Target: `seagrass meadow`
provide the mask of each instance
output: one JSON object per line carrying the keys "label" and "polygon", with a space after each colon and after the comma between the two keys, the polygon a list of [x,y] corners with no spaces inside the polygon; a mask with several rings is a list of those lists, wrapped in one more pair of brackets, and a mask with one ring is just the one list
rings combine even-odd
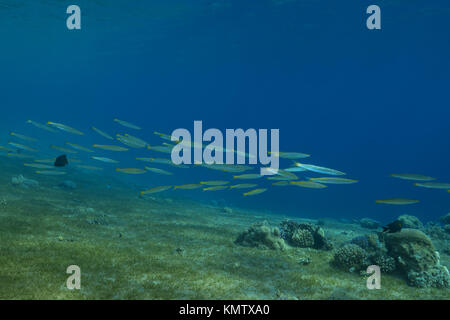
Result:
{"label": "seagrass meadow", "polygon": [[[0,178],[0,267],[0,299],[307,299],[448,299],[448,290],[432,288],[417,288],[407,285],[405,279],[397,275],[383,275],[381,290],[367,290],[365,276],[336,269],[332,264],[333,252],[306,248],[289,247],[283,251],[237,245],[235,241],[239,234],[256,222],[266,221],[275,226],[287,217],[274,212],[261,212],[224,207],[211,203],[203,203],[185,199],[159,195],[141,200],[134,189],[112,178],[103,184],[93,176],[77,174],[73,179],[79,187],[70,190],[58,187],[61,177],[46,177],[37,187],[25,188],[11,184],[12,172],[24,169],[11,161],[2,161],[2,174]],[[367,231],[358,225],[340,222],[330,219],[323,227],[327,236],[335,243],[343,243],[354,237]],[[72,264],[81,268],[81,290],[70,290],[66,287],[67,269]],[[448,264],[450,260],[448,255],[441,254],[442,262]],[[296,221],[316,222],[310,219],[295,217]],[[311,262],[306,265],[300,263],[306,256]]]}

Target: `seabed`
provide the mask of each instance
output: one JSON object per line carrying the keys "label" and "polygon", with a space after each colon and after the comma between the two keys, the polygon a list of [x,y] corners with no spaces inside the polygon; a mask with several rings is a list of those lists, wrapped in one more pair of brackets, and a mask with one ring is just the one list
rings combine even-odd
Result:
{"label": "seabed", "polygon": [[[257,212],[174,198],[173,193],[167,192],[143,199],[138,198],[138,190],[117,181],[93,174],[69,174],[63,177],[38,176],[30,169],[2,157],[0,183],[0,299],[297,299],[301,300],[320,299],[449,299],[449,290],[430,288],[422,289],[408,286],[406,280],[398,275],[382,275],[381,290],[367,290],[365,276],[339,270],[331,265],[333,251],[293,248],[284,251],[266,250],[240,246],[234,243],[238,235],[254,223],[266,220],[275,227],[287,217],[276,213]],[[323,230],[336,245],[368,231],[357,225],[328,220]],[[81,290],[69,290],[66,286],[68,275],[66,270],[72,264],[81,268]],[[39,187],[31,188],[14,187],[11,183],[11,178],[20,174],[39,181]],[[63,180],[74,180],[78,186],[74,191],[55,187]],[[450,266],[450,257],[441,251],[441,263]],[[300,265],[299,260],[307,256],[312,262],[307,265]],[[317,222],[312,220],[288,217],[296,221]]]}

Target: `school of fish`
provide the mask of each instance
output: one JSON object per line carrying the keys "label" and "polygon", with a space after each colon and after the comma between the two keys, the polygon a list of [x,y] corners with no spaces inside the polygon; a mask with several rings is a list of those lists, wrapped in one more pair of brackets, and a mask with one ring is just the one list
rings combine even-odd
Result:
{"label": "school of fish", "polygon": [[[345,185],[359,183],[356,179],[342,178],[346,173],[338,170],[303,162],[301,159],[310,158],[309,154],[294,152],[278,152],[270,155],[291,161],[290,165],[284,169],[267,169],[272,175],[264,176],[259,173],[246,172],[259,169],[248,165],[215,164],[195,163],[194,165],[174,164],[170,158],[159,158],[151,154],[157,152],[171,154],[173,147],[179,144],[195,148],[207,148],[206,146],[189,141],[178,141],[169,135],[155,131],[154,135],[165,141],[158,145],[152,145],[142,138],[126,133],[113,135],[92,125],[90,128],[98,140],[104,139],[109,140],[109,144],[98,143],[81,145],[68,141],[64,144],[68,147],[50,144],[48,148],[70,156],[69,163],[79,163],[83,161],[71,156],[86,153],[95,154],[88,157],[88,161],[93,160],[108,165],[120,164],[120,161],[103,155],[97,152],[126,152],[131,149],[144,150],[147,154],[134,158],[139,162],[145,162],[149,164],[132,168],[115,167],[117,173],[134,175],[151,174],[172,176],[174,172],[156,167],[160,165],[167,165],[177,168],[203,167],[212,170],[222,171],[230,174],[230,180],[210,180],[178,185],[169,185],[155,186],[140,192],[140,196],[172,190],[188,190],[201,189],[205,192],[232,190],[250,190],[242,193],[243,197],[258,195],[268,191],[270,187],[291,186],[313,189],[323,189],[331,185]],[[63,175],[67,173],[67,169],[53,166],[54,158],[43,159],[36,156],[42,151],[35,146],[39,140],[36,136],[32,137],[13,131],[9,133],[9,141],[6,146],[0,145],[0,154],[10,158],[25,159],[24,166],[36,169],[35,173],[41,175]],[[403,180],[414,181],[413,185],[420,188],[437,189],[445,189],[450,193],[450,183],[436,182],[436,178],[420,174],[392,173],[391,177]],[[77,136],[87,136],[84,132],[62,123],[49,121],[44,123],[28,120],[27,123],[42,131],[54,134],[62,132]],[[408,205],[420,202],[415,199],[393,197],[374,201],[379,204],[398,205]],[[143,128],[130,122],[116,118],[112,120],[119,125],[121,129],[139,131]],[[75,168],[87,171],[101,171],[105,168],[88,164],[75,164]],[[323,175],[319,177],[298,177],[296,173],[306,174],[311,173]],[[232,150],[222,149],[226,152],[232,152],[250,158],[249,154]],[[237,180],[250,180],[255,183],[243,183],[231,184]],[[256,183],[259,181],[267,181],[269,186],[263,187],[264,182]]]}

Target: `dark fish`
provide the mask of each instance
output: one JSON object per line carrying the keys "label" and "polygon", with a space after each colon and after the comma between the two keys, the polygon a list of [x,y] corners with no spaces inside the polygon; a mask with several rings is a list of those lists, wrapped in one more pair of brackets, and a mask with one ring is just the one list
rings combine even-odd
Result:
{"label": "dark fish", "polygon": [[54,163],[54,166],[57,167],[63,167],[67,165],[68,164],[68,160],[66,155],[62,155],[58,157],[57,157]]}
{"label": "dark fish", "polygon": [[401,231],[402,227],[402,222],[398,220],[395,221],[383,227],[383,231],[381,232],[393,233]]}

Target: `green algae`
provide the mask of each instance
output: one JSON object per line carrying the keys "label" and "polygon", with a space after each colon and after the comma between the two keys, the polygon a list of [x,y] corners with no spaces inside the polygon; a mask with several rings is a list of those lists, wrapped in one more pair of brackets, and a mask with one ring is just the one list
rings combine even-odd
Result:
{"label": "green algae", "polygon": [[[87,177],[84,186],[70,192],[53,188],[58,179],[45,179],[38,188],[25,190],[12,187],[8,178],[2,176],[0,186],[1,198],[5,200],[0,207],[0,299],[306,299],[449,299],[449,290],[429,288],[423,289],[411,287],[399,275],[382,275],[381,290],[367,290],[365,276],[338,270],[332,266],[333,252],[304,248],[290,248],[284,251],[266,250],[239,246],[234,243],[237,236],[255,222],[269,221],[273,226],[279,224],[285,217],[280,215],[234,209],[232,213],[200,203],[185,200],[161,198],[139,199],[135,191],[124,185],[114,184],[113,190],[105,191]],[[66,286],[67,275],[66,270],[69,265],[78,265],[81,269],[81,290],[69,290]],[[333,241],[340,241],[340,235],[345,229],[341,226],[324,226],[325,232],[333,234]],[[298,264],[299,259],[307,255],[312,262],[307,265]]]}

